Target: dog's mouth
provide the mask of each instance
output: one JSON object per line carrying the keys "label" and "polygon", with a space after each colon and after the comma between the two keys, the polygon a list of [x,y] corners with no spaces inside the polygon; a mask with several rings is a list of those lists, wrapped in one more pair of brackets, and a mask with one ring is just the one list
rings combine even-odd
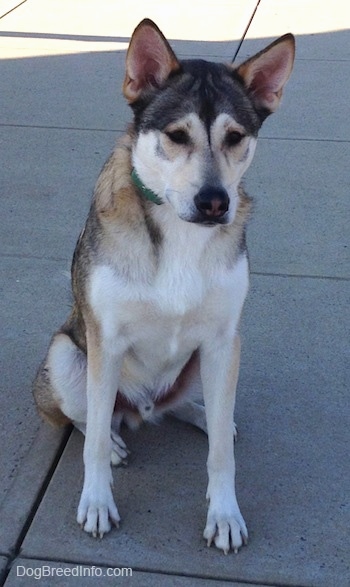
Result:
{"label": "dog's mouth", "polygon": [[225,214],[225,215],[217,218],[213,217],[209,218],[202,215],[197,215],[192,219],[189,221],[191,222],[205,226],[209,227],[213,227],[219,225],[224,225],[228,224],[229,221],[228,214]]}
{"label": "dog's mouth", "polygon": [[207,227],[214,227],[220,225],[226,225],[230,223],[230,218],[228,213],[220,217],[209,217],[204,215],[200,213],[197,213],[190,216],[186,215],[180,215],[180,218],[185,221],[190,223],[199,225]]}

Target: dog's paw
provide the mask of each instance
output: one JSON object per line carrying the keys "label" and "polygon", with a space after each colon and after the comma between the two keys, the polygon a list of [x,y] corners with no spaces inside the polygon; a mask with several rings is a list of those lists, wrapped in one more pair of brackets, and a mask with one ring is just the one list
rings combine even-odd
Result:
{"label": "dog's paw", "polygon": [[127,465],[127,458],[130,453],[125,443],[119,434],[112,430],[111,433],[112,448],[111,453],[111,464],[114,466],[123,465]]}
{"label": "dog's paw", "polygon": [[224,508],[222,504],[216,508],[211,505],[209,507],[206,526],[203,535],[207,542],[209,548],[213,541],[215,546],[226,554],[232,549],[236,554],[241,546],[247,544],[248,540],[248,532],[243,518],[238,507]]}
{"label": "dog's paw", "polygon": [[113,497],[111,487],[107,486],[106,488],[95,492],[84,488],[81,497],[78,509],[77,517],[77,521],[84,531],[91,534],[95,539],[98,535],[101,539],[104,534],[110,531],[112,524],[118,527],[120,520],[120,516]]}

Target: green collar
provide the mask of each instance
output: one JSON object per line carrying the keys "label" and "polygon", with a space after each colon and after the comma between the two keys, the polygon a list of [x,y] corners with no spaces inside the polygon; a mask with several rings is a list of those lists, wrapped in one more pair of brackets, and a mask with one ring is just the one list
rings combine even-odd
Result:
{"label": "green collar", "polygon": [[145,198],[153,202],[158,205],[164,204],[163,203],[163,201],[151,190],[144,185],[137,173],[135,169],[136,168],[133,168],[131,173],[131,177],[133,181],[136,186],[142,193]]}

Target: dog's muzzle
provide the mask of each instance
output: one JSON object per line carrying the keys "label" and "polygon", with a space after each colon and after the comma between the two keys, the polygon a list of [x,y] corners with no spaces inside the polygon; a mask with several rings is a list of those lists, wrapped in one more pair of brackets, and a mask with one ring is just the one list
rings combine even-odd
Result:
{"label": "dog's muzzle", "polygon": [[198,211],[198,215],[195,221],[206,224],[225,223],[225,215],[229,208],[230,199],[225,189],[218,187],[206,186],[201,189],[195,197],[194,200],[195,205]]}

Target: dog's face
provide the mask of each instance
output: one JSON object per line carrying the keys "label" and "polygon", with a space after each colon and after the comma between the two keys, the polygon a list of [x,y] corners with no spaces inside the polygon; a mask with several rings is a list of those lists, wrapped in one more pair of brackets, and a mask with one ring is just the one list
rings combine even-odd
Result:
{"label": "dog's face", "polygon": [[146,20],[141,22],[134,32],[127,55],[124,94],[134,110],[136,137],[133,152],[133,163],[137,173],[144,184],[171,205],[182,220],[206,225],[227,224],[233,222],[238,202],[238,186],[243,174],[249,166],[254,154],[258,132],[263,120],[278,107],[283,87],[291,72],[294,55],[294,40],[292,35],[286,35],[271,45],[267,49],[237,68],[232,66],[198,60],[178,61],[169,44],[153,22]]}
{"label": "dog's face", "polygon": [[[159,194],[171,204],[180,218],[187,221],[209,224],[232,222],[235,212],[235,205],[238,199],[237,190],[242,175],[249,165],[253,156],[260,122],[243,90],[232,77],[230,72],[225,66],[195,61],[181,63],[181,72],[169,81],[139,113],[136,109],[137,139],[134,151],[134,164],[146,185]],[[235,94],[236,100],[227,100],[231,96]]]}

